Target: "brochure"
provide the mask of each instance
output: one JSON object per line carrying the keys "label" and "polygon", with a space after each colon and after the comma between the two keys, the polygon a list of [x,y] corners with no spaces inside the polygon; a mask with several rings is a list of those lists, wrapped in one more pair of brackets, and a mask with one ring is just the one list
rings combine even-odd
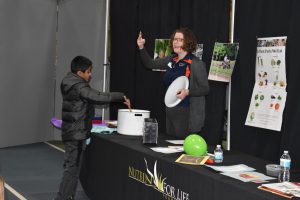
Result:
{"label": "brochure", "polygon": [[183,151],[183,147],[174,147],[171,146],[167,147],[155,147],[149,148],[156,152],[167,154],[174,153],[182,152]]}
{"label": "brochure", "polygon": [[184,140],[165,140],[168,142],[174,144],[183,144],[184,142]]}
{"label": "brochure", "polygon": [[204,165],[204,164],[209,158],[209,156],[194,156],[183,154],[174,162],[176,162],[185,164],[196,165]]}
{"label": "brochure", "polygon": [[248,171],[250,172],[232,172],[220,173],[226,176],[228,176],[235,179],[245,182],[267,182],[265,181],[276,179],[273,177],[267,176],[261,173],[252,171]]}
{"label": "brochure", "polygon": [[271,192],[278,195],[288,198],[296,197],[300,197],[300,183],[290,182],[284,182],[280,183],[277,183],[263,184],[257,188],[270,192]]}
{"label": "brochure", "polygon": [[206,166],[211,168],[217,171],[222,172],[243,172],[254,171],[255,169],[243,164],[237,164],[239,165],[223,166],[216,166],[206,165]]}

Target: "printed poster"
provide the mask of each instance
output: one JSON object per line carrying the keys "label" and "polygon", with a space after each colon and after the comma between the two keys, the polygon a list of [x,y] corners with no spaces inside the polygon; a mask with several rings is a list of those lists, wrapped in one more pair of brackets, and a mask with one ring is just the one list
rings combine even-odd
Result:
{"label": "printed poster", "polygon": [[196,50],[197,51],[193,52],[193,56],[194,55],[200,59],[201,60],[202,60],[203,50],[203,44],[197,44]]}
{"label": "printed poster", "polygon": [[156,39],[155,42],[154,55],[154,59],[156,59],[166,57],[171,55],[172,51],[172,50],[170,46],[170,39]]}
{"label": "printed poster", "polygon": [[271,38],[258,38],[256,60],[256,64],[255,83],[245,125],[251,126],[273,130],[277,131],[281,131],[282,119],[283,113],[287,96],[286,88],[287,84],[286,77],[285,52],[286,43],[287,37],[273,37]]}
{"label": "printed poster", "polygon": [[229,82],[235,65],[239,47],[239,43],[218,43],[216,42],[214,47],[211,64],[208,77],[209,80],[212,80],[224,82]]}
{"label": "printed poster", "polygon": [[[155,39],[154,56],[154,57],[152,58],[157,59],[169,56],[171,55],[173,51],[170,45],[170,39]],[[202,60],[203,50],[203,44],[197,44],[197,46],[195,52],[192,53],[201,60]],[[167,70],[156,69],[151,70],[154,71],[165,71]]]}
{"label": "printed poster", "polygon": [[205,163],[209,158],[209,156],[195,156],[184,154],[182,154],[175,162],[186,164],[195,165],[204,165]]}

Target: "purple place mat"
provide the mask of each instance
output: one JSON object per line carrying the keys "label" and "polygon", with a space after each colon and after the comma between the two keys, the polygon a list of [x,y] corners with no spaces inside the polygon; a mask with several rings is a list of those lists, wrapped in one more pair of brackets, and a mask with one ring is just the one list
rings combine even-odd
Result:
{"label": "purple place mat", "polygon": [[62,120],[61,119],[53,118],[51,120],[51,124],[55,127],[59,129],[61,129],[62,125]]}
{"label": "purple place mat", "polygon": [[[61,129],[62,125],[62,121],[61,119],[53,118],[51,120],[51,124],[56,128]],[[104,121],[101,123],[93,123],[93,126],[107,126],[106,122]]]}

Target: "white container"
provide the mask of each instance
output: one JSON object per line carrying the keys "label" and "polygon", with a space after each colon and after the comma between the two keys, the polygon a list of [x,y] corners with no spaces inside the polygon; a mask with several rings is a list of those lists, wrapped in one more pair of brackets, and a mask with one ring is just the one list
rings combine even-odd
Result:
{"label": "white container", "polygon": [[276,164],[269,164],[267,165],[266,166],[266,171],[267,175],[275,177],[278,177],[281,170],[281,166]]}
{"label": "white container", "polygon": [[132,109],[130,113],[129,109],[119,109],[118,112],[118,121],[117,132],[124,135],[138,136],[142,136],[143,135],[143,131],[144,119],[146,118],[150,118],[150,111],[146,110],[144,110]]}

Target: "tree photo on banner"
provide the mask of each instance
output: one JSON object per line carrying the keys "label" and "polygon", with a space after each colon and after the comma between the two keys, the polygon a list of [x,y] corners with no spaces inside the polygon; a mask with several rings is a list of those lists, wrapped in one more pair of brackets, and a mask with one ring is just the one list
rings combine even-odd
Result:
{"label": "tree photo on banner", "polygon": [[270,38],[258,38],[257,46],[256,63],[256,80],[253,91],[250,105],[245,125],[269,129],[277,131],[281,131],[282,118],[286,100],[287,93],[286,90],[287,83],[286,78],[285,51],[286,41],[287,37],[274,37]]}
{"label": "tree photo on banner", "polygon": [[236,60],[238,54],[239,44],[237,43],[220,43],[216,42],[214,47],[211,64],[210,67],[208,79],[212,80],[225,82],[229,82],[233,71]]}

